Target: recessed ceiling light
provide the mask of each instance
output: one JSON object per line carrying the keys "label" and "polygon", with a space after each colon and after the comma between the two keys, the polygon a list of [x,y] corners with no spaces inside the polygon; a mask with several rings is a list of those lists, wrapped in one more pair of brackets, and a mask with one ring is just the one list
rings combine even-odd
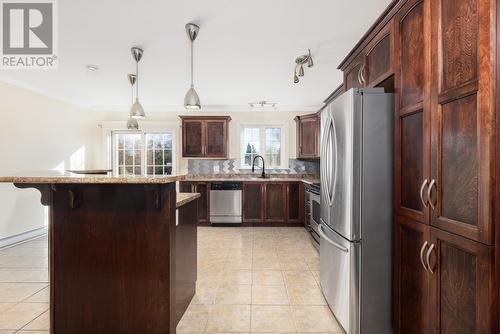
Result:
{"label": "recessed ceiling light", "polygon": [[99,70],[99,67],[96,65],[89,64],[85,66],[87,70],[94,72]]}

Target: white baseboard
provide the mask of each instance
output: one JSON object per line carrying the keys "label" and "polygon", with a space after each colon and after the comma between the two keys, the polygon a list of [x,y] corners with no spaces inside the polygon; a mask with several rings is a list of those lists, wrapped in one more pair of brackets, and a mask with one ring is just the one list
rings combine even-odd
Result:
{"label": "white baseboard", "polygon": [[10,247],[14,245],[28,241],[39,237],[47,234],[49,228],[45,227],[41,227],[43,228],[40,228],[29,231],[8,237],[1,239],[0,240],[0,250],[6,248]]}

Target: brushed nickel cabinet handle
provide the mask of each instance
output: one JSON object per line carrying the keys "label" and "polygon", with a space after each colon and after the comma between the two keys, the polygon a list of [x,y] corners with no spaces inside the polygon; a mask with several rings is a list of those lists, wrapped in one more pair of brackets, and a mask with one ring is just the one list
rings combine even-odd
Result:
{"label": "brushed nickel cabinet handle", "polygon": [[420,193],[419,191],[421,201],[424,207],[428,207],[428,203],[424,200],[423,196],[423,192],[425,187],[428,183],[428,181],[429,180],[425,179],[422,184],[420,189]]}
{"label": "brushed nickel cabinet handle", "polygon": [[361,71],[360,71],[362,83],[364,85],[366,84],[366,80],[365,73],[366,65],[364,65],[361,67]]}
{"label": "brushed nickel cabinet handle", "polygon": [[361,69],[363,68],[360,67],[357,74],[357,78],[359,83],[362,84],[361,75],[360,77],[361,73]]}
{"label": "brushed nickel cabinet handle", "polygon": [[434,249],[435,245],[433,243],[428,250],[426,254],[426,262],[428,269],[431,273],[432,274],[434,274],[434,268],[432,268],[429,261],[430,261],[430,256],[432,252]]}
{"label": "brushed nickel cabinet handle", "polygon": [[420,259],[421,263],[425,270],[429,270],[428,269],[424,261],[423,255],[424,255],[425,248],[427,247],[428,243],[429,242],[425,241],[422,246],[422,247],[420,251]]}
{"label": "brushed nickel cabinet handle", "polygon": [[427,199],[429,204],[433,211],[434,209],[435,211],[435,202],[434,204],[431,198],[431,196],[432,190],[436,183],[434,178],[430,183],[427,192]]}

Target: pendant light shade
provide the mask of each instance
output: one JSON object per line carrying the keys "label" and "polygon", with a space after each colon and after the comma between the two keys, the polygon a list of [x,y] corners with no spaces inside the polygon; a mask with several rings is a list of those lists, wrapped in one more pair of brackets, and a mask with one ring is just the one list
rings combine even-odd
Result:
{"label": "pendant light shade", "polygon": [[199,30],[199,26],[192,23],[188,23],[185,27],[187,35],[190,41],[191,45],[191,83],[190,87],[185,96],[184,101],[184,105],[185,109],[190,110],[201,110],[201,104],[200,99],[194,87],[193,80],[193,45],[194,41],[197,37]]}
{"label": "pendant light shade", "polygon": [[303,65],[300,65],[298,73],[298,76],[302,77],[303,75],[304,77],[304,70]]}
{"label": "pendant light shade", "polygon": [[192,85],[186,94],[184,100],[184,107],[189,110],[200,110],[201,108],[201,103],[198,95],[196,91]]}
{"label": "pendant light shade", "polygon": [[127,122],[127,129],[132,130],[138,130],[139,128],[138,122],[136,118],[134,118],[130,117]]}
{"label": "pendant light shade", "polygon": [[132,106],[130,110],[130,116],[133,118],[144,118],[146,117],[145,112],[141,104],[140,103],[138,98],[136,98],[136,99]]}

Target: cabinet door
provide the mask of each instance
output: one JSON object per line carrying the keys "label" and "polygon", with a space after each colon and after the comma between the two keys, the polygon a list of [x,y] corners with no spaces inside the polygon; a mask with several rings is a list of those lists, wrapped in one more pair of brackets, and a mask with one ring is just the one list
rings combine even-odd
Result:
{"label": "cabinet door", "polygon": [[304,196],[303,187],[304,189],[302,182],[292,182],[287,184],[287,220],[289,223],[293,223],[304,224],[304,204],[303,200]]}
{"label": "cabinet door", "polygon": [[395,276],[394,280],[395,312],[395,333],[414,334],[428,333],[428,311],[429,274],[422,264],[421,253],[427,249],[425,242],[429,240],[429,228],[428,226],[404,217],[398,217],[395,232]]}
{"label": "cabinet door", "polygon": [[204,122],[205,128],[205,148],[204,155],[207,157],[227,157],[227,120],[207,120]]}
{"label": "cabinet door", "polygon": [[267,183],[265,186],[265,221],[282,222],[286,222],[286,183],[272,183]]}
{"label": "cabinet door", "polygon": [[180,192],[189,193],[193,193],[195,189],[194,184],[191,182],[186,181],[183,181],[179,182],[179,190]]}
{"label": "cabinet door", "polygon": [[367,47],[365,66],[361,71],[361,75],[362,79],[366,80],[366,85],[373,86],[378,84],[389,77],[393,74],[392,65],[392,37],[393,39],[392,30],[393,24],[391,20],[373,40]]}
{"label": "cabinet door", "polygon": [[263,215],[263,183],[259,182],[253,183],[246,183],[246,181],[243,185],[243,222],[261,222],[264,220]]}
{"label": "cabinet door", "polygon": [[494,310],[493,275],[493,247],[488,246],[435,228],[431,228],[431,244],[432,250],[429,257],[429,266],[432,270],[430,287],[431,297],[429,305],[431,312],[430,320],[432,332],[439,333],[467,334],[472,333],[492,333],[496,332],[498,318]]}
{"label": "cabinet door", "polygon": [[348,66],[344,72],[344,81],[345,91],[346,91],[352,88],[356,88],[363,87],[363,82],[361,76],[360,76],[362,68],[364,65],[364,54],[357,58]]}
{"label": "cabinet door", "polygon": [[490,1],[470,0],[432,0],[432,59],[436,59],[432,68],[432,134],[431,177],[434,182],[430,195],[433,208],[431,215],[431,224],[447,231],[478,241],[489,244],[493,243],[493,229],[494,163],[494,115],[495,109],[491,101],[492,82],[490,78],[492,59],[492,55],[490,43],[492,27]]}
{"label": "cabinet door", "polygon": [[307,117],[299,119],[299,158],[317,158],[319,155],[319,119],[316,115],[312,117]]}
{"label": "cabinet door", "polygon": [[209,199],[210,183],[206,182],[196,182],[195,187],[195,192],[202,194],[198,201],[198,217],[199,223],[209,223]]}
{"label": "cabinet door", "polygon": [[396,100],[395,142],[395,201],[396,213],[417,221],[429,224],[429,210],[426,195],[426,187],[429,183],[430,173],[430,106],[429,97],[430,63],[429,42],[424,37],[428,32],[428,2],[411,0],[398,12],[395,18],[396,30],[396,61],[395,86],[398,93]]}
{"label": "cabinet door", "polygon": [[204,151],[204,130],[203,121],[197,120],[183,120],[183,142],[182,140],[183,148],[183,157],[199,157],[203,155]]}

